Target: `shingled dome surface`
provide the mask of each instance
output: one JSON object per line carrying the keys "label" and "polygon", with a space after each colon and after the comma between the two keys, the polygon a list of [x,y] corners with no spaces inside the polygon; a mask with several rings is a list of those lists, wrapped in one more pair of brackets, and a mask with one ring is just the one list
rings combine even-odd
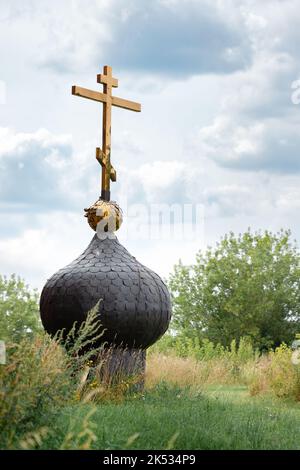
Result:
{"label": "shingled dome surface", "polygon": [[158,275],[138,262],[119,242],[116,237],[100,239],[96,234],[83,254],[66,267],[61,269],[48,280],[42,292],[40,306],[42,322],[47,332],[53,335],[62,328],[70,329],[75,321],[83,322],[87,313],[100,299],[99,310],[100,320],[106,331],[101,340],[117,346],[146,349],[164,334],[168,327],[171,315],[170,297],[166,286]]}

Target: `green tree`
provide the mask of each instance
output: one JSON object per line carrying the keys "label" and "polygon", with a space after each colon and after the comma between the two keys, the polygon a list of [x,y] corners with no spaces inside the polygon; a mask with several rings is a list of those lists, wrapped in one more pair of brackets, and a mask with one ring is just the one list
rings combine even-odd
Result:
{"label": "green tree", "polygon": [[237,342],[245,335],[251,338],[255,347],[261,350],[277,346],[283,341],[289,343],[300,329],[300,258],[295,243],[290,241],[291,231],[281,231],[275,235],[267,231],[263,233],[251,233],[250,229],[245,233],[236,237],[232,232],[225,236],[213,249],[209,247],[203,255],[200,251],[196,257],[196,263],[191,266],[185,266],[179,261],[169,279],[169,286],[173,301],[173,328],[179,332],[191,337],[205,338],[228,347],[234,338]]}
{"label": "green tree", "polygon": [[38,295],[36,291],[31,292],[22,279],[13,275],[9,278],[0,275],[0,340],[18,342],[26,336],[29,337],[41,329],[39,317]]}

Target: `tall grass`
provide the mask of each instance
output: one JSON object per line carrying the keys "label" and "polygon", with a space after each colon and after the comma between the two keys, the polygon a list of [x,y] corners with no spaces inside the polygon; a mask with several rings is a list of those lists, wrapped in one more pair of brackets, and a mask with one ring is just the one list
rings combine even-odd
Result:
{"label": "tall grass", "polygon": [[231,340],[231,345],[227,348],[220,344],[215,344],[207,339],[200,340],[198,337],[190,338],[183,335],[173,336],[169,335],[165,335],[161,340],[151,347],[150,352],[158,352],[170,355],[175,355],[181,357],[192,357],[199,361],[204,360],[218,359],[225,358],[238,363],[243,363],[249,360],[257,358],[259,355],[258,351],[254,349],[249,337],[242,337],[237,345],[235,340]]}
{"label": "tall grass", "polygon": [[153,353],[148,357],[146,372],[146,385],[149,389],[162,381],[184,387],[188,386],[195,387],[204,387],[211,384],[238,384],[243,382],[241,378],[242,371],[239,366],[238,370],[236,364],[226,359],[215,359],[198,361],[190,357],[180,357],[173,355],[167,355],[160,353]]}
{"label": "tall grass", "polygon": [[154,386],[162,380],[181,386],[202,387],[215,384],[222,385],[246,385],[251,395],[270,393],[280,398],[286,398],[300,401],[300,366],[292,362],[292,350],[287,345],[283,344],[275,350],[261,355],[252,347],[249,338],[242,338],[239,345],[232,341],[230,348],[225,348],[220,345],[215,345],[207,340],[200,341],[183,338],[167,337],[150,349],[147,365],[146,383],[148,388]]}
{"label": "tall grass", "polygon": [[46,335],[36,337],[33,342],[25,338],[18,344],[8,344],[8,365],[0,367],[0,427],[1,431],[0,442],[1,447],[9,448],[14,446],[17,440],[25,440],[25,434],[36,430],[36,422],[42,427],[44,416],[55,414],[57,408],[64,405],[71,397],[73,385],[67,366],[66,357],[58,343],[52,340]]}
{"label": "tall grass", "polygon": [[106,401],[121,402],[124,398],[142,390],[144,383],[144,377],[143,360],[144,352],[139,350],[132,350],[110,347],[109,348],[103,347],[99,352],[97,359],[94,363],[90,361],[84,369],[80,378],[77,393],[77,399],[86,403],[90,402],[97,403]]}
{"label": "tall grass", "polygon": [[247,364],[244,374],[247,379],[247,383],[251,395],[256,395],[270,392],[279,398],[296,400],[300,402],[300,366],[292,363],[292,350],[284,343],[273,351],[271,351],[252,364]]}
{"label": "tall grass", "polygon": [[93,344],[102,334],[100,325],[97,319],[98,305],[87,315],[86,321],[75,331],[76,325],[67,336],[61,331],[54,339],[46,334],[37,335],[33,340],[25,338],[17,344],[7,343],[7,365],[0,365],[0,448],[26,448],[31,445],[38,444],[49,431],[47,427],[59,412],[62,407],[74,401],[78,388],[78,379],[85,365],[99,353],[100,348],[93,348]]}
{"label": "tall grass", "polygon": [[[78,402],[93,404],[106,401],[121,401],[139,387],[144,378],[134,368],[135,364],[139,365],[141,351],[130,353],[132,373],[128,373],[128,351],[108,347],[104,344],[97,346],[103,333],[102,327],[98,319],[98,304],[88,314],[85,322],[80,325],[75,324],[68,334],[61,330],[53,339],[43,332],[32,339],[24,338],[19,344],[7,343],[7,364],[0,367],[0,448],[19,448],[23,449],[40,448],[44,440],[53,432],[52,425],[64,407],[80,404]],[[76,444],[76,448],[88,449],[95,440],[91,423],[92,412],[84,416],[81,423],[76,423],[76,433],[71,427],[58,445],[62,449],[70,448]],[[112,361],[117,353],[117,366],[112,374]]]}
{"label": "tall grass", "polygon": [[234,339],[231,343],[230,348],[225,348],[219,344],[215,344],[205,339],[200,342],[197,338],[193,339],[182,337],[176,337],[166,336],[150,349],[149,353],[147,369],[147,385],[158,383],[161,378],[172,383],[183,385],[193,385],[202,386],[210,384],[232,384],[245,383],[244,374],[245,365],[257,361],[259,357],[258,352],[253,348],[249,338],[242,338],[238,346]]}

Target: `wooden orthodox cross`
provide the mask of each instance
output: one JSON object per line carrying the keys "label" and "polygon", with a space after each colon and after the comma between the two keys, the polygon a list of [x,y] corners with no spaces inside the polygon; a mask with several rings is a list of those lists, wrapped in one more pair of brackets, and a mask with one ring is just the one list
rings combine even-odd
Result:
{"label": "wooden orthodox cross", "polygon": [[115,106],[134,111],[139,112],[141,111],[141,105],[138,103],[126,100],[118,97],[112,96],[112,87],[118,87],[118,80],[112,76],[112,68],[107,65],[103,67],[103,74],[97,74],[97,82],[103,85],[103,93],[76,86],[72,86],[72,94],[92,100],[103,103],[102,139],[102,149],[96,147],[96,158],[102,166],[102,178],[101,199],[109,201],[110,199],[110,180],[116,181],[116,172],[111,163],[111,107]]}

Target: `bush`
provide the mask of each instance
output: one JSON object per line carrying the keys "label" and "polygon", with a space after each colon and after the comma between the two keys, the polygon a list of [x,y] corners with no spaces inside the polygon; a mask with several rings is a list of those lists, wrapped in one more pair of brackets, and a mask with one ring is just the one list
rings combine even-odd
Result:
{"label": "bush", "polygon": [[31,291],[21,278],[12,275],[9,279],[0,275],[0,340],[15,342],[19,342],[22,338],[27,337],[33,338],[36,333],[42,331],[39,316],[38,295],[36,291]]}
{"label": "bush", "polygon": [[296,400],[300,400],[300,372],[299,365],[294,365],[291,360],[292,356],[292,351],[288,346],[283,343],[275,351],[271,351],[267,354],[263,355],[257,362],[249,367],[246,376],[248,377],[247,381],[251,395],[270,392],[279,398],[283,398]]}
{"label": "bush", "polygon": [[300,401],[300,373],[299,366],[294,365],[291,360],[292,356],[292,350],[284,344],[276,348],[275,352],[270,352],[270,365],[268,371],[268,378],[271,390],[273,391],[276,396],[284,398],[294,398]]}

